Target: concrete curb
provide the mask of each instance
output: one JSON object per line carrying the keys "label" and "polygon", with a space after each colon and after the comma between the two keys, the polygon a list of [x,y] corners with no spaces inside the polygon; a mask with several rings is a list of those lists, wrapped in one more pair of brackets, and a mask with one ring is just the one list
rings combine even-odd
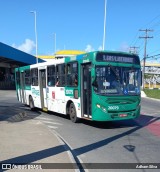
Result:
{"label": "concrete curb", "polygon": [[147,97],[144,91],[141,91],[141,97]]}
{"label": "concrete curb", "polygon": [[147,97],[143,97],[143,98],[152,100],[157,101],[159,101],[160,103],[160,99],[151,98],[146,96]]}

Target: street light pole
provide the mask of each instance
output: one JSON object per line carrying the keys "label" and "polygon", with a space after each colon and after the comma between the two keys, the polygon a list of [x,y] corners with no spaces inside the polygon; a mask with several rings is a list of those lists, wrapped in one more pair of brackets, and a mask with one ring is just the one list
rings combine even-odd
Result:
{"label": "street light pole", "polygon": [[103,51],[105,48],[105,44],[106,30],[106,10],[107,4],[107,0],[105,0],[105,7],[104,20],[104,28],[103,41],[103,49],[102,47]]}
{"label": "street light pole", "polygon": [[37,26],[36,15],[36,11],[29,11],[34,14],[35,20],[35,34],[36,48],[36,63],[38,63],[38,55],[37,48],[38,50],[37,39]]}
{"label": "street light pole", "polygon": [[54,43],[55,55],[56,53],[56,33],[54,33]]}

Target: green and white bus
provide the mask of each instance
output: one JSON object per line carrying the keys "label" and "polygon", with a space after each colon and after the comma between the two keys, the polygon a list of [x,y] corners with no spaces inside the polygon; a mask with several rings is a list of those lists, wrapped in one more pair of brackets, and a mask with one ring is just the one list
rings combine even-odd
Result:
{"label": "green and white bus", "polygon": [[17,68],[15,69],[17,97],[19,101],[30,106],[31,109],[38,108],[42,109],[45,111],[51,111],[65,115],[69,115],[72,122],[76,122],[81,118],[96,121],[109,121],[133,119],[140,115],[140,108],[141,94],[140,90],[141,84],[141,71],[140,60],[137,55],[123,52],[101,51],[95,51],[75,56],[55,59],[49,62],[45,62],[31,65]]}

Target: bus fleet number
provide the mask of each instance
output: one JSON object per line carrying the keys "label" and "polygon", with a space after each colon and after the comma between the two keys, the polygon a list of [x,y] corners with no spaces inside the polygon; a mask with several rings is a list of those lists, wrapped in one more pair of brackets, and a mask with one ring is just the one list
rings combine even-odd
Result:
{"label": "bus fleet number", "polygon": [[108,106],[108,110],[119,110],[119,106]]}

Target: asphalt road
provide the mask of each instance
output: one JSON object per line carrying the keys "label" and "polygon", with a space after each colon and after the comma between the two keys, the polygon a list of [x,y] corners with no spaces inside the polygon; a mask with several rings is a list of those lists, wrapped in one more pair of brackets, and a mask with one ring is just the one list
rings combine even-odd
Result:
{"label": "asphalt road", "polygon": [[[76,157],[83,163],[151,163],[159,163],[160,161],[160,101],[155,101],[151,99],[142,98],[142,106],[141,115],[138,119],[134,120],[121,121],[113,122],[106,122],[100,123],[82,120],[80,123],[76,124],[72,123],[68,118],[58,114],[52,113],[45,113],[41,111],[33,112],[30,111],[29,108],[17,102],[15,94],[9,92],[12,94],[6,94],[3,98],[0,94],[0,102],[1,110],[7,106],[11,109],[7,113],[8,117],[15,112],[25,112],[29,118],[33,118],[41,121],[54,132],[56,132],[66,144],[70,149],[74,155]],[[137,171],[152,171],[154,170],[138,169]],[[121,171],[134,171],[136,170],[126,170],[122,169]],[[98,169],[90,170],[87,171],[99,171]],[[0,120],[5,117],[0,116]],[[104,170],[107,171],[116,171],[114,170]],[[159,171],[158,169],[153,171]]]}
{"label": "asphalt road", "polygon": [[141,108],[142,106],[141,111],[141,113],[155,115],[159,115],[160,117],[160,100],[153,99],[147,98],[142,98],[141,106],[142,104]]}

